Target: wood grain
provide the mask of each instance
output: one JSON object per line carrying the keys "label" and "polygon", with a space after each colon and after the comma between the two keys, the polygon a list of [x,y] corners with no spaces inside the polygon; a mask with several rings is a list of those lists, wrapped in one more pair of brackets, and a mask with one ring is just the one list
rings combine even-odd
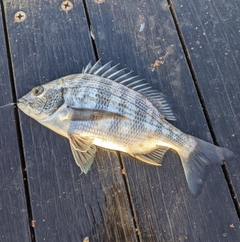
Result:
{"label": "wood grain", "polygon": [[[181,45],[166,1],[106,1],[98,5],[93,1],[87,1],[94,33],[99,53],[103,63],[113,59],[115,65],[119,62],[150,82],[158,89],[167,94],[174,104],[177,120],[174,124],[182,130],[195,136],[211,142],[211,138],[192,78],[189,71]],[[161,168],[154,167],[146,165],[122,154],[122,158],[131,195],[137,224],[142,241],[236,241],[240,235],[238,218],[221,167],[217,167],[213,169],[202,193],[199,198],[194,198],[188,190],[180,162],[176,154],[168,154]]]}
{"label": "wood grain", "polygon": [[[99,151],[97,158],[90,172],[86,175],[81,175],[80,169],[75,163],[71,153],[68,141],[42,126],[22,113],[20,113],[20,119],[23,136],[24,152],[29,180],[30,193],[33,216],[35,221],[35,229],[36,241],[83,241],[84,237],[89,237],[90,241],[136,241],[136,235],[129,203],[118,157],[114,154],[109,155],[106,151]],[[61,9],[61,1],[25,1],[21,4],[17,1],[5,1],[7,17],[7,25],[10,39],[11,55],[13,60],[14,74],[18,98],[30,91],[33,87],[65,75],[81,72],[83,66],[91,60],[95,59],[92,48],[88,26],[81,1],[73,2],[73,9],[67,12]],[[13,16],[18,10],[25,11],[27,19],[20,23],[14,21]]]}
{"label": "wood grain", "polygon": [[[0,127],[1,132],[0,139],[0,198],[0,240],[4,242],[15,242],[17,237],[19,241],[30,241],[29,225],[27,209],[24,191],[23,178],[22,176],[20,156],[18,147],[17,134],[15,126],[14,107],[12,106],[8,106],[6,107],[0,107]],[[0,81],[1,79],[0,88],[0,106],[5,105],[12,102],[12,97],[10,81],[6,48],[4,40],[5,40],[2,22],[2,16],[0,16]]]}
{"label": "wood grain", "polygon": [[236,158],[232,162],[227,162],[227,166],[230,176],[231,181],[238,198],[240,195],[240,189],[239,176],[240,166],[239,162],[240,154],[240,139],[238,134],[240,129],[240,108],[239,104],[240,100],[240,84],[239,80],[240,72],[239,66],[240,60],[239,50],[240,29],[238,24],[240,7],[239,1],[190,1],[174,1],[173,2],[181,30],[185,39],[197,78],[200,89],[207,107],[207,108],[218,143],[222,146],[227,147],[236,154]]}

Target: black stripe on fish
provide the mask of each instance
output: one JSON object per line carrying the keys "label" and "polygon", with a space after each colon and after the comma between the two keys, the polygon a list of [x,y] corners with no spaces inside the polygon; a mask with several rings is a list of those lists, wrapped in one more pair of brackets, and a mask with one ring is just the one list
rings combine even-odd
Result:
{"label": "black stripe on fish", "polygon": [[84,108],[66,107],[68,108],[68,115],[64,118],[66,119],[74,121],[96,121],[106,119],[124,119],[126,120],[127,118],[117,113],[110,112],[101,110],[97,110]]}
{"label": "black stripe on fish", "polygon": [[[120,101],[118,103],[116,107],[116,112],[121,115],[124,116],[125,112],[128,110],[127,103],[127,98],[129,93],[129,89],[128,89],[124,86],[120,86],[118,90],[120,93],[118,95]],[[120,123],[124,120],[115,119],[117,120],[112,120],[109,128],[109,132],[113,134],[114,135],[121,133],[120,130],[122,124]]]}

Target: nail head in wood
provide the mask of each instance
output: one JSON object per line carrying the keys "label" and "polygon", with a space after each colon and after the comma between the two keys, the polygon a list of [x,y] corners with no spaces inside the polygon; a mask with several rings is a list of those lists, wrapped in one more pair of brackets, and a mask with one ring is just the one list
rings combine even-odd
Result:
{"label": "nail head in wood", "polygon": [[63,1],[61,5],[62,10],[66,11],[66,12],[72,9],[73,7],[73,6],[72,2],[68,1]]}
{"label": "nail head in wood", "polygon": [[93,0],[97,3],[102,3],[106,0]]}
{"label": "nail head in wood", "polygon": [[25,12],[21,11],[19,11],[15,13],[14,18],[15,22],[22,22],[26,19],[26,15]]}

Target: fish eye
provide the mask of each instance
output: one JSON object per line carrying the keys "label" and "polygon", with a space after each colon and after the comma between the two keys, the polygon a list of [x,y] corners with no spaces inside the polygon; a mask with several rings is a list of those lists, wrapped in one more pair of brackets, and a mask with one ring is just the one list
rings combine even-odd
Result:
{"label": "fish eye", "polygon": [[43,93],[44,89],[43,86],[36,86],[38,87],[34,87],[32,90],[33,95],[37,96]]}

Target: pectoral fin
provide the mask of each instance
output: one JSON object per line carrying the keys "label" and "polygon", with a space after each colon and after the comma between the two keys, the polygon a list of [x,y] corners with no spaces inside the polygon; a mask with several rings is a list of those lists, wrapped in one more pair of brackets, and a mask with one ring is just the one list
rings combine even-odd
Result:
{"label": "pectoral fin", "polygon": [[169,149],[169,147],[159,146],[158,147],[158,148],[150,152],[145,154],[141,154],[133,155],[132,156],[146,163],[157,166],[161,166],[162,161],[165,154]]}
{"label": "pectoral fin", "polygon": [[68,114],[65,119],[67,119],[73,121],[97,121],[105,119],[121,118],[125,119],[127,118],[119,114],[111,112],[100,110],[88,109],[80,108],[68,107]]}
{"label": "pectoral fin", "polygon": [[94,138],[90,137],[82,137],[78,135],[74,134],[68,134],[68,137],[70,141],[71,147],[72,145],[74,149],[79,151],[82,152],[86,152],[90,147],[93,143]]}
{"label": "pectoral fin", "polygon": [[77,165],[81,168],[82,172],[86,174],[89,170],[93,162],[95,157],[96,151],[97,150],[95,145],[91,145],[87,151],[86,152],[82,152],[78,150],[75,149],[73,145],[72,146],[70,142],[70,148],[71,146],[72,153]]}

